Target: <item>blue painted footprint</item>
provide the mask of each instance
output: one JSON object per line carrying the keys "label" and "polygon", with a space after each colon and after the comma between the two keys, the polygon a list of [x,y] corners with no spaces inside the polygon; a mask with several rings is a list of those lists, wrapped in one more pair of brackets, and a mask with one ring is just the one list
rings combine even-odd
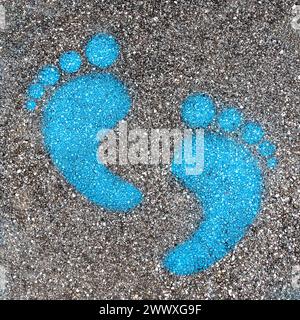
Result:
{"label": "blue painted footprint", "polygon": [[[270,142],[263,139],[264,132],[261,126],[254,122],[244,122],[242,114],[234,107],[225,108],[220,114],[216,116],[215,105],[211,98],[204,94],[199,93],[190,96],[182,103],[182,119],[190,128],[204,128],[204,169],[200,175],[187,175],[186,169],[189,164],[176,164],[173,159],[172,172],[187,188],[193,192],[203,207],[204,218],[196,232],[185,242],[172,249],[164,259],[164,266],[171,272],[178,275],[189,275],[207,269],[230,252],[246,233],[248,227],[252,224],[260,209],[263,189],[263,177],[257,157],[249,150],[248,146],[257,145],[260,156],[267,159],[267,166],[272,169],[276,167],[277,161],[274,155],[276,147]],[[208,128],[215,118],[219,129],[216,133],[211,132]],[[183,150],[178,148],[175,152],[175,156]],[[238,133],[238,137],[231,134]]]}
{"label": "blue painted footprint", "polygon": [[[115,76],[110,73],[98,72],[92,72],[84,75],[77,75],[71,80],[61,84],[56,88],[43,109],[43,128],[44,142],[53,162],[66,179],[70,183],[87,198],[94,203],[108,210],[125,212],[133,208],[142,201],[142,194],[137,188],[111,172],[97,160],[97,150],[99,143],[96,136],[100,129],[111,129],[122,119],[126,116],[131,106],[131,100],[123,83]],[[105,34],[97,34],[86,44],[85,51],[88,62],[94,66],[104,69],[112,65],[117,59],[119,55],[119,45],[112,36]],[[61,77],[59,69],[53,65],[47,65],[40,70],[35,81],[28,87],[28,94],[29,98],[26,104],[27,109],[34,110],[38,100],[42,98],[47,88],[58,84]],[[59,62],[61,71],[67,74],[77,73],[83,63],[80,54],[74,51],[64,52],[60,57]]]}

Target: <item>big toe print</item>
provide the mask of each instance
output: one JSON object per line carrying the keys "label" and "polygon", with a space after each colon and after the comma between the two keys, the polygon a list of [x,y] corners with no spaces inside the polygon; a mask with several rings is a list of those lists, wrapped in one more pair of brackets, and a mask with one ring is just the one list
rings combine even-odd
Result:
{"label": "big toe print", "polygon": [[[110,73],[95,72],[83,75],[79,75],[55,88],[43,109],[43,132],[45,145],[50,154],[54,164],[69,182],[90,201],[108,210],[125,212],[133,208],[141,202],[142,194],[136,187],[109,171],[97,158],[97,151],[99,144],[97,137],[98,132],[103,129],[111,129],[122,119],[126,116],[131,106],[131,101],[126,88],[118,78]],[[26,105],[27,109],[32,110],[36,107],[36,101],[42,97],[48,87],[57,85],[63,73],[68,74],[74,74],[80,70],[82,63],[81,55],[74,51],[70,51],[62,54],[59,60],[60,70],[54,65],[44,66],[39,72],[36,80],[28,88],[28,101]],[[98,34],[89,41],[85,49],[85,53],[89,63],[99,68],[107,68],[115,62],[119,54],[119,45],[112,36],[104,34]]]}
{"label": "big toe print", "polygon": [[[216,115],[215,105],[211,98],[201,93],[189,96],[182,104],[182,119],[191,128],[204,128],[204,167],[202,173],[193,175],[187,173],[187,164],[183,163],[179,164],[173,161],[172,166],[172,173],[190,190],[194,193],[202,206],[204,214],[204,218],[196,232],[185,242],[172,249],[164,259],[164,266],[171,272],[178,275],[189,275],[207,269],[231,251],[237,243],[241,240],[248,228],[253,222],[260,209],[262,199],[263,183],[263,177],[257,156],[253,154],[249,148],[251,146],[257,146],[257,154],[266,159],[267,167],[273,169],[278,161],[273,156],[276,147],[270,142],[264,139],[264,132],[260,124],[253,122],[244,122],[242,114],[234,107],[225,108],[220,114]],[[215,120],[219,129],[214,133],[207,128]],[[175,153],[183,152],[180,147]]]}

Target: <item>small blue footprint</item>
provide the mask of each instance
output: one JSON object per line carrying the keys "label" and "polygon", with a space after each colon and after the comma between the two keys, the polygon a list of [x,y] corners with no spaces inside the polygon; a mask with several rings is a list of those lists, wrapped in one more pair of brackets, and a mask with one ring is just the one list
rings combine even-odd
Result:
{"label": "small blue footprint", "polygon": [[[260,210],[263,188],[263,178],[258,159],[250,150],[249,146],[257,146],[257,153],[266,159],[267,167],[271,169],[276,167],[277,161],[274,155],[276,148],[271,142],[263,139],[265,133],[259,123],[253,122],[244,122],[242,113],[233,107],[226,108],[217,116],[214,102],[205,94],[198,93],[190,95],[183,103],[181,112],[183,121],[191,128],[204,128],[204,169],[199,175],[188,175],[186,169],[188,165],[184,163],[178,164],[173,160],[171,171],[196,196],[203,208],[204,218],[196,232],[185,242],[170,250],[164,260],[164,266],[171,272],[178,275],[189,275],[207,269],[230,252],[243,237]],[[215,120],[218,127],[217,132],[213,133],[208,127]],[[179,152],[184,152],[185,141],[182,148],[175,150],[174,160]]]}
{"label": "small blue footprint", "polygon": [[[137,206],[142,200],[143,196],[137,188],[111,172],[97,159],[97,151],[99,144],[96,136],[101,129],[111,129],[122,119],[126,116],[131,106],[131,100],[124,84],[115,76],[110,73],[94,72],[83,75],[77,75],[69,81],[63,83],[56,88],[43,109],[43,129],[44,141],[54,163],[59,170],[72,185],[87,198],[94,203],[108,210],[125,212]],[[44,66],[39,72],[36,79],[28,88],[28,100],[26,104],[27,109],[32,110],[36,109],[37,101],[43,97],[48,87],[57,85],[61,77],[61,73],[74,74],[80,70],[82,63],[81,55],[74,51],[69,51],[62,54],[59,59],[59,64],[61,71],[54,65]],[[112,36],[105,34],[96,34],[87,44],[85,48],[85,54],[88,61],[93,66],[104,69],[112,65],[117,59],[119,55],[119,45]]]}

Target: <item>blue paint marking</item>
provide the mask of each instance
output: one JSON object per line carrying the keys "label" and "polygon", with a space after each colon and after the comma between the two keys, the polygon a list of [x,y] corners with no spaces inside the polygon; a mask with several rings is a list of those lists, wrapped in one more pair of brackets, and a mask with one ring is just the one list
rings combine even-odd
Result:
{"label": "blue paint marking", "polygon": [[114,37],[110,35],[104,34],[98,34],[89,41],[86,47],[86,55],[89,62],[94,65],[101,68],[106,68],[113,64],[117,59],[120,51],[119,46]]}
{"label": "blue paint marking", "polygon": [[267,160],[267,165],[269,169],[274,169],[276,168],[278,164],[278,160],[275,158],[271,158]]}
{"label": "blue paint marking", "polygon": [[63,71],[67,73],[74,73],[78,71],[80,69],[81,65],[81,59],[80,54],[74,51],[71,51],[63,53],[59,59],[60,66]]}
{"label": "blue paint marking", "polygon": [[[97,153],[100,142],[96,139],[98,132],[102,129],[111,129],[126,116],[131,106],[131,100],[124,84],[113,75],[109,73],[90,73],[82,76],[78,76],[56,88],[43,109],[43,132],[45,145],[55,165],[69,182],[80,192],[92,202],[111,211],[126,212],[138,205],[142,201],[143,195],[136,187],[109,171],[98,159]],[[86,50],[88,60],[95,65],[102,67],[106,67],[115,61],[119,53],[119,47],[115,39],[108,35],[100,34],[93,37],[88,44]],[[44,95],[46,86],[57,84],[60,76],[57,66],[46,66],[38,74],[39,83],[30,85],[28,91],[29,99],[25,106],[28,110],[33,110],[36,106],[36,102],[30,99],[39,99]],[[61,55],[59,61],[61,69],[68,73],[77,72],[81,65],[81,59],[79,54],[72,50]]]}
{"label": "blue paint marking", "polygon": [[55,164],[72,185],[92,202],[107,209],[115,211],[128,211],[143,201],[141,192],[131,184],[112,173],[103,165],[97,161],[97,151],[99,144],[96,138],[100,129],[113,128],[117,122],[125,117],[130,109],[131,103],[128,93],[123,84],[111,74],[99,73],[93,73],[77,77],[57,89],[45,107],[43,117],[43,131],[45,144]]}
{"label": "blue paint marking", "polygon": [[35,84],[31,84],[28,89],[28,96],[33,99],[41,99],[45,92],[43,85],[42,85],[38,83],[33,83]]}
{"label": "blue paint marking", "polygon": [[192,128],[206,128],[212,121],[215,115],[215,107],[214,103],[210,97],[206,95],[202,94],[193,94],[186,98],[182,105],[182,118],[184,122]]}
{"label": "blue paint marking", "polygon": [[31,100],[30,100],[26,102],[26,106],[25,106],[27,110],[32,111],[35,109],[37,105],[35,101]]}
{"label": "blue paint marking", "polygon": [[56,84],[59,81],[60,77],[59,71],[57,67],[50,65],[44,67],[39,71],[38,76],[39,83],[45,86],[52,86]]}
{"label": "blue paint marking", "polygon": [[263,137],[264,136],[264,132],[262,128],[258,123],[250,122],[246,124],[242,130],[242,139],[247,143],[251,145],[253,144],[257,144]]}
{"label": "blue paint marking", "polygon": [[[171,272],[178,275],[189,275],[208,268],[228,254],[243,237],[260,210],[263,187],[263,175],[256,157],[248,148],[248,144],[258,144],[265,134],[260,124],[251,122],[244,125],[239,133],[242,138],[241,142],[225,134],[238,130],[243,122],[243,116],[238,110],[232,107],[225,110],[217,117],[214,101],[208,96],[199,92],[188,97],[182,104],[182,120],[192,128],[206,128],[204,144],[204,171],[198,175],[188,175],[186,168],[190,165],[183,162],[182,164],[172,163],[172,172],[187,188],[193,192],[203,207],[204,218],[197,231],[186,241],[170,251],[164,259],[164,266]],[[111,172],[98,160],[97,153],[99,142],[96,136],[101,129],[111,129],[128,114],[131,104],[131,100],[123,83],[111,73],[95,73],[75,77],[56,88],[43,109],[43,132],[45,145],[54,163],[69,183],[92,202],[109,210],[127,212],[142,202],[143,195],[137,188]],[[105,69],[115,62],[119,54],[119,46],[112,36],[100,34],[92,38],[86,46],[87,59],[92,64]],[[25,106],[29,111],[36,108],[36,100],[42,98],[48,85],[57,85],[60,78],[58,68],[54,66],[45,66],[38,74],[38,82],[30,85],[28,89],[29,98]],[[60,59],[61,70],[71,73],[78,71],[81,65],[81,59],[78,53],[71,51],[62,55]],[[264,141],[258,147],[259,154],[267,158],[267,165],[270,169],[275,168],[278,162],[274,155],[276,147],[268,141]],[[216,118],[221,132],[214,133],[207,129]],[[184,150],[176,149],[174,159]],[[191,142],[195,145],[195,136]]]}
{"label": "blue paint marking", "polygon": [[265,141],[261,143],[258,148],[260,155],[264,157],[268,157],[272,156],[275,152],[276,150],[276,146],[270,142],[269,141]]}
{"label": "blue paint marking", "polygon": [[243,120],[242,113],[235,108],[231,107],[224,110],[223,110],[219,116],[218,121],[220,128],[226,132],[233,132],[239,128]]}
{"label": "blue paint marking", "polygon": [[[186,170],[187,166],[184,162],[180,165],[173,161],[171,171],[182,182],[185,187],[194,193],[202,207],[204,217],[198,229],[188,240],[169,251],[163,262],[165,267],[172,273],[179,275],[190,275],[208,268],[228,254],[244,236],[248,228],[252,224],[260,209],[263,189],[263,177],[258,160],[244,144],[226,135],[226,131],[230,131],[240,125],[240,121],[229,121],[230,125],[224,119],[236,119],[237,111],[230,108],[230,112],[221,113],[219,126],[224,129],[224,133],[215,133],[205,130],[204,141],[204,171],[198,175],[188,175]],[[190,107],[193,114],[195,105],[207,105],[211,111],[211,103],[207,104],[206,98],[198,94],[197,99],[204,99],[204,101],[195,101]],[[184,119],[189,110],[184,101],[182,109]],[[174,159],[177,157],[178,153],[184,151],[185,141],[182,149],[175,150]],[[207,124],[207,113],[201,110]]]}

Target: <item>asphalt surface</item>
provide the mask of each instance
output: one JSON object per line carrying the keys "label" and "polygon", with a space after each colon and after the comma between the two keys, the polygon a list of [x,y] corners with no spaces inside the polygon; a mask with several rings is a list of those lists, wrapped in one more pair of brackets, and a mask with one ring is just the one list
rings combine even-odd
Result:
{"label": "asphalt surface", "polygon": [[[299,289],[292,286],[292,268],[300,263],[300,235],[299,212],[300,203],[299,174],[300,32],[291,27],[293,1],[148,1],[76,1],[11,1],[2,1],[6,9],[6,28],[0,32],[1,46],[0,172],[1,177],[0,290],[4,299],[154,299],[236,299],[299,298]],[[23,108],[26,96],[26,88],[42,65],[55,62],[63,51],[76,49],[80,52],[88,39],[97,32],[107,32],[115,35],[121,45],[122,53],[118,63],[109,69],[127,84],[134,101],[132,110],[127,118],[129,126],[168,128],[182,127],[179,111],[180,103],[192,91],[207,92],[220,101],[239,107],[248,119],[259,121],[264,126],[268,138],[278,146],[277,155],[280,164],[275,172],[265,172],[265,191],[263,207],[255,223],[234,251],[207,271],[188,277],[178,277],[170,274],[161,268],[161,260],[167,249],[187,238],[199,224],[201,213],[193,196],[172,177],[167,167],[140,166],[114,167],[114,171],[139,187],[145,195],[145,201],[129,215],[113,214],[92,205],[70,186],[55,168],[44,148],[40,127],[41,112],[30,113]],[[86,63],[81,74],[90,71]]]}

